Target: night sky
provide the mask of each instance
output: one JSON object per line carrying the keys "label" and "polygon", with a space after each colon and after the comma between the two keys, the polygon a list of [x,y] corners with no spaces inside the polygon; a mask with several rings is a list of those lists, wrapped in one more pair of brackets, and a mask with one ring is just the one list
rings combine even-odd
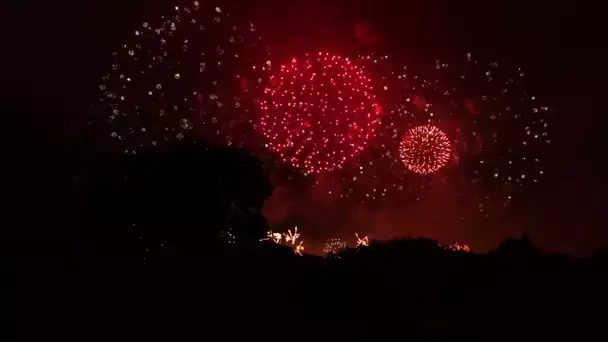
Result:
{"label": "night sky", "polygon": [[[477,252],[494,248],[507,237],[527,232],[543,250],[582,255],[587,255],[608,242],[608,232],[601,197],[606,189],[603,132],[606,122],[602,96],[605,89],[603,71],[606,54],[599,11],[580,1],[567,4],[553,3],[549,6],[521,1],[312,1],[234,1],[229,6],[237,16],[251,18],[277,56],[290,56],[317,49],[352,50],[356,44],[355,27],[357,23],[369,22],[373,33],[380,37],[375,48],[415,67],[438,57],[452,58],[469,52],[523,66],[536,93],[554,110],[552,137],[553,141],[546,160],[547,175],[541,183],[505,209],[498,202],[489,218],[483,217],[453,195],[456,185],[435,187],[419,201],[394,203],[378,206],[355,205],[332,201],[316,193],[318,189],[278,186],[263,210],[270,224],[283,230],[297,224],[314,251],[328,238],[338,237],[352,241],[356,231],[380,239],[402,236],[426,236],[447,244],[457,241],[469,244]],[[96,99],[99,80],[110,62],[110,54],[135,27],[148,18],[157,17],[176,2],[113,1],[66,2],[8,5],[11,15],[3,32],[10,34],[4,45],[6,91],[4,95],[5,132],[9,171],[7,192],[15,220],[3,225],[1,236],[10,239],[69,239],[78,236],[71,194],[102,152],[94,130],[87,125],[86,110]]]}

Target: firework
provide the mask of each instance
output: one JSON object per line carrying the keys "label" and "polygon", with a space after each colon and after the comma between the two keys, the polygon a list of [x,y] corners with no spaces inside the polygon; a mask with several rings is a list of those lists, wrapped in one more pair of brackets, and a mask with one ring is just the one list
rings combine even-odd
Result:
{"label": "firework", "polygon": [[280,244],[283,236],[282,235],[281,233],[275,233],[270,230],[270,231],[267,232],[267,237],[260,240],[261,241],[271,241],[277,244]]}
{"label": "firework", "polygon": [[398,151],[392,147],[402,128],[408,121],[396,120],[395,110],[391,108],[396,99],[395,92],[395,82],[392,67],[388,55],[370,54],[359,54],[352,60],[366,72],[370,74],[379,105],[383,108],[381,117],[374,136],[366,148],[353,159],[331,175],[324,175],[323,179],[316,178],[315,185],[326,191],[329,196],[338,199],[350,200],[362,203],[374,203],[392,193],[405,193],[412,194],[417,190],[416,183],[407,181],[408,174],[404,171],[403,165],[398,159]]}
{"label": "firework", "polygon": [[298,245],[295,247],[294,252],[299,255],[302,256],[304,249],[305,249],[303,245],[303,241],[300,241]]}
{"label": "firework", "polygon": [[300,234],[296,226],[293,232],[289,229],[287,233],[280,234],[282,233],[276,233],[271,231],[271,230],[267,232],[267,237],[260,240],[261,241],[271,241],[277,244],[281,244],[284,238],[285,243],[287,244],[291,243],[294,247],[294,252],[299,255],[303,255],[302,254],[305,248],[304,249],[303,241],[300,241],[296,246],[296,242],[300,236]]}
{"label": "firework", "polygon": [[270,71],[271,65],[268,51],[262,45],[254,25],[237,23],[225,8],[203,5],[196,1],[189,6],[174,7],[173,12],[157,21],[143,22],[112,56],[112,67],[104,76],[99,87],[101,94],[99,104],[93,107],[97,118],[107,123],[109,130],[108,135],[113,143],[126,152],[134,154],[138,149],[148,148],[189,136],[203,136],[205,140],[223,145],[243,145],[254,129],[250,111],[251,94],[261,81],[260,74]]}
{"label": "firework", "polygon": [[326,254],[336,254],[345,249],[347,246],[346,242],[340,239],[334,238],[335,239],[330,239],[325,245],[322,251]]}
{"label": "firework", "polygon": [[471,252],[471,248],[466,244],[460,245],[457,241],[456,243],[445,247],[447,249],[453,251],[458,251]]}
{"label": "firework", "polygon": [[235,244],[236,242],[236,238],[231,228],[228,228],[228,229],[220,231],[219,234],[220,239],[225,242],[229,244]]}
{"label": "firework", "polygon": [[410,129],[404,136],[400,146],[400,155],[403,162],[408,169],[419,174],[430,174],[435,172],[444,167],[449,160],[451,151],[448,137],[440,130],[436,127],[431,125],[425,125]]}
{"label": "firework", "polygon": [[317,177],[315,184],[326,191],[329,196],[339,199],[380,206],[389,203],[395,203],[396,198],[399,202],[419,200],[430,189],[429,184],[433,179],[417,177],[406,168],[400,159],[399,152],[399,141],[415,121],[414,111],[405,103],[401,103],[401,89],[400,84],[388,55],[372,54],[359,54],[352,60],[372,76],[373,85],[382,108],[382,115],[374,136],[365,150],[360,153],[357,157],[330,176],[326,176],[321,180]]}
{"label": "firework", "polygon": [[298,232],[298,228],[296,227],[295,226],[293,234],[291,230],[288,230],[288,233],[284,234],[283,234],[286,243],[291,243],[293,246],[296,242],[296,241],[300,236],[300,234]]}
{"label": "firework", "polygon": [[315,173],[340,169],[343,164],[352,159],[365,148],[374,135],[381,112],[376,99],[371,79],[364,73],[363,69],[348,59],[334,54],[320,52],[316,54],[308,54],[302,59],[293,58],[291,63],[281,66],[279,71],[271,76],[269,83],[265,90],[265,98],[259,103],[262,111],[261,128],[268,145],[282,160],[306,172]]}
{"label": "firework", "polygon": [[369,241],[368,236],[365,236],[362,238],[359,237],[358,233],[355,233],[356,239],[357,239],[356,246],[358,247],[363,246],[361,247],[369,246]]}
{"label": "firework", "polygon": [[[543,104],[527,88],[523,69],[504,66],[496,62],[484,63],[467,54],[464,59],[449,64],[438,61],[427,72],[418,67],[419,75],[410,72],[406,67],[394,72],[391,78],[383,76],[379,84],[381,89],[388,88],[387,92],[382,92],[384,112],[374,138],[353,162],[344,166],[333,179],[334,187],[323,186],[333,196],[363,203],[390,203],[419,200],[435,186],[447,183],[455,184],[455,196],[468,196],[483,215],[488,216],[490,203],[510,204],[513,196],[541,180],[545,173],[542,161],[551,143],[549,127],[551,114],[549,107]],[[421,158],[424,162],[423,148],[412,149],[417,141],[409,138],[420,132],[418,127],[435,127],[439,145],[429,145],[433,163],[415,162]],[[387,75],[387,59],[364,58],[364,67],[382,66],[380,74]],[[437,177],[419,177],[418,174],[429,174],[448,164],[450,168]],[[369,60],[378,61],[372,64]]]}
{"label": "firework", "polygon": [[[404,126],[411,130],[421,126],[441,126],[446,138],[441,137],[441,159],[437,166],[442,165],[442,160],[451,160],[456,166],[447,181],[460,182],[470,185],[466,191],[476,190],[479,210],[485,214],[485,203],[492,196],[499,195],[505,205],[509,204],[515,191],[538,182],[543,176],[542,158],[551,142],[549,135],[549,107],[543,104],[531,93],[526,85],[524,71],[520,68],[504,66],[497,62],[483,62],[467,54],[462,60],[451,63],[445,63],[438,60],[426,77],[409,73],[407,67],[397,74],[398,88],[404,93],[395,113],[407,119]],[[433,168],[420,168],[428,173]],[[447,153],[449,145],[451,156]]]}

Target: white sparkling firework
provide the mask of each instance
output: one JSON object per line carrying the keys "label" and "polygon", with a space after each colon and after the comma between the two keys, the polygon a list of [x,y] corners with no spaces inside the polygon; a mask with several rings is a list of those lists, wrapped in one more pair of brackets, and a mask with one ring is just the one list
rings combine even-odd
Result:
{"label": "white sparkling firework", "polygon": [[[262,44],[253,24],[234,21],[226,9],[195,2],[189,5],[174,7],[172,12],[156,21],[148,21],[141,24],[117,51],[112,54],[112,66],[104,76],[99,87],[101,94],[98,104],[93,106],[93,113],[96,118],[109,126],[108,136],[110,143],[129,153],[190,136],[202,136],[208,141],[222,145],[243,145],[251,139],[252,124],[250,111],[251,93],[257,86],[257,79],[271,68],[268,51]],[[253,67],[256,63],[264,66],[257,69]]]}

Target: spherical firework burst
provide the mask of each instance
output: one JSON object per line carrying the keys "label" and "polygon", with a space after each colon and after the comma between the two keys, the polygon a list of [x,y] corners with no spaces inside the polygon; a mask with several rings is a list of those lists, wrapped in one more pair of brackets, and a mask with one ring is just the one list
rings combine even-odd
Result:
{"label": "spherical firework burst", "polygon": [[345,249],[347,246],[346,242],[340,239],[336,238],[328,240],[323,248],[323,252],[326,254],[336,254]]}
{"label": "spherical firework burst", "polygon": [[277,153],[281,159],[297,168],[314,173],[338,169],[365,148],[374,135],[381,114],[370,79],[362,69],[346,58],[333,54],[321,52],[314,54],[308,54],[302,59],[293,58],[291,63],[281,66],[279,71],[270,77],[270,81],[265,90],[266,97],[259,103],[262,111],[261,128],[270,149]]}
{"label": "spherical firework burst", "polygon": [[451,150],[449,138],[438,128],[431,125],[424,125],[410,129],[405,135],[400,145],[400,155],[401,159],[408,169],[419,174],[425,175],[433,173],[444,167],[449,162]]}
{"label": "spherical firework burst", "polygon": [[229,145],[235,144],[243,145],[246,138],[252,136],[253,124],[249,110],[252,90],[261,82],[260,74],[270,70],[269,51],[264,48],[253,24],[249,23],[243,24],[234,20],[225,8],[199,4],[196,0],[188,6],[174,7],[173,12],[159,21],[143,22],[117,51],[112,54],[112,68],[103,77],[100,100],[94,111],[109,125],[108,136],[123,150],[134,153],[139,149],[194,135],[203,137],[210,142]]}

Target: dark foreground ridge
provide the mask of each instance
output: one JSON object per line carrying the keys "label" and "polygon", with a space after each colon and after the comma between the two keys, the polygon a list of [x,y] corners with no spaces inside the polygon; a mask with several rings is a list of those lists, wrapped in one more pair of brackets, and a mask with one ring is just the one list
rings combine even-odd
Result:
{"label": "dark foreground ridge", "polygon": [[296,255],[290,247],[261,241],[269,227],[260,212],[265,199],[273,192],[260,161],[240,149],[216,149],[200,144],[185,143],[167,150],[128,159],[109,172],[100,171],[79,194],[79,206],[74,209],[79,218],[79,238],[68,242],[35,242],[4,244],[0,261],[3,341],[165,341],[269,339],[273,340],[364,341],[404,340],[417,341],[503,340],[566,341],[600,340],[605,334],[608,275],[608,253],[604,249],[588,260],[540,253],[527,236],[503,242],[494,252],[479,254],[446,250],[432,240],[422,238],[371,242],[370,246],[348,249],[327,257]]}

